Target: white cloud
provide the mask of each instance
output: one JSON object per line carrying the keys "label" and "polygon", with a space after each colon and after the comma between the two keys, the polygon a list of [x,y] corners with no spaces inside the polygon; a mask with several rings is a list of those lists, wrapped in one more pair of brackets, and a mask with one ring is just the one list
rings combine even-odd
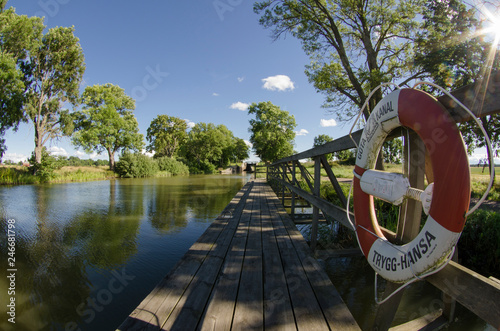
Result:
{"label": "white cloud", "polygon": [[193,128],[196,124],[190,120],[188,119],[184,119],[186,122],[189,129]]}
{"label": "white cloud", "polygon": [[243,82],[245,79],[244,75],[243,77],[238,77],[237,79],[239,83]]}
{"label": "white cloud", "polygon": [[253,144],[249,141],[248,140],[244,140],[245,143],[248,147],[253,148]]}
{"label": "white cloud", "polygon": [[249,107],[250,106],[249,104],[238,101],[239,102],[234,103],[229,107],[232,109],[236,109],[242,111],[246,111]]}
{"label": "white cloud", "polygon": [[67,156],[69,155],[67,151],[63,148],[61,148],[56,146],[52,146],[47,149],[50,154],[54,156]]}
{"label": "white cloud", "polygon": [[[95,160],[99,157],[102,156],[96,152],[94,152],[88,156],[90,157],[88,158]],[[116,154],[115,157],[116,159]]]}
{"label": "white cloud", "polygon": [[15,163],[27,161],[28,158],[29,157],[23,154],[13,153],[7,153],[3,156],[2,160],[5,161],[9,160],[14,162]]}
{"label": "white cloud", "polygon": [[333,127],[337,126],[337,121],[336,123],[335,119],[328,119],[330,120],[325,119],[321,119],[320,124],[321,127]]}
{"label": "white cloud", "polygon": [[84,157],[89,155],[84,152],[80,151],[75,151],[74,153],[74,157],[75,156],[79,158],[80,158]]}
{"label": "white cloud", "polygon": [[141,150],[143,151],[141,151],[143,155],[145,155],[149,157],[153,157],[155,155],[154,151],[152,152],[148,152],[144,149]]}
{"label": "white cloud", "polygon": [[310,133],[307,130],[303,129],[299,130],[301,131],[297,131],[295,132],[297,136],[304,136]]}
{"label": "white cloud", "polygon": [[263,88],[269,90],[274,91],[278,90],[279,91],[293,90],[295,88],[294,84],[288,76],[284,75],[275,75],[277,76],[272,76],[262,79],[262,82],[264,82]]}
{"label": "white cloud", "polygon": [[214,92],[212,95],[215,97],[218,97],[219,95],[219,94]]}

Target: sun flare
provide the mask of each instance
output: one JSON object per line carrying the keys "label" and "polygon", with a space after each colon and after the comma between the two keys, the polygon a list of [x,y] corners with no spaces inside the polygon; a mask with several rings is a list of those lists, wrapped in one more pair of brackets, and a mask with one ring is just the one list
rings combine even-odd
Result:
{"label": "sun flare", "polygon": [[488,34],[490,33],[494,35],[494,44],[497,45],[500,41],[500,16],[495,15],[492,13],[486,8],[485,9],[484,7],[483,12],[488,19],[488,20],[490,24],[483,32]]}

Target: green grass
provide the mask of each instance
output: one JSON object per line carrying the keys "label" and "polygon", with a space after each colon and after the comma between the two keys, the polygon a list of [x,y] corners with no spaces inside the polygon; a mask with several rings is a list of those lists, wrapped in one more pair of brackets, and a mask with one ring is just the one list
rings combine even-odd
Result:
{"label": "green grass", "polygon": [[110,170],[106,167],[63,167],[60,169],[55,171],[55,178],[49,181],[50,183],[71,182],[82,182],[89,181],[102,180],[112,178],[116,178],[117,176],[114,172]]}
{"label": "green grass", "polygon": [[[80,182],[102,180],[116,177],[116,175],[113,171],[107,170],[107,167],[64,167],[55,171],[55,177],[48,182],[51,183],[74,182]],[[0,169],[0,185],[10,185],[33,184],[40,183],[39,178],[31,174],[26,167],[14,166],[2,166]]]}
{"label": "green grass", "polygon": [[27,168],[14,166],[5,166],[0,168],[0,185],[10,185],[29,184],[33,184],[37,182],[37,178],[29,173]]}

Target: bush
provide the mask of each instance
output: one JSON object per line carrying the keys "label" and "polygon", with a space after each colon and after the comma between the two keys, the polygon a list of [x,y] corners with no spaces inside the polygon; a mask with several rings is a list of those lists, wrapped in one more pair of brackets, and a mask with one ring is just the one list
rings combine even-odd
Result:
{"label": "bush", "polygon": [[50,155],[44,146],[42,153],[42,158],[41,163],[36,163],[35,153],[33,152],[28,162],[32,165],[29,167],[29,171],[38,178],[41,183],[45,183],[56,177],[55,176],[55,170],[60,169],[63,165],[60,160]]}
{"label": "bush", "polygon": [[120,158],[120,160],[116,163],[115,168],[115,172],[121,177],[131,178],[144,177],[150,177],[155,175],[159,170],[157,162],[153,159],[145,155],[138,153],[133,154],[129,153],[124,153]]}
{"label": "bush", "polygon": [[485,276],[493,276],[500,279],[500,213],[482,210],[477,210],[468,218],[458,244],[459,252],[459,257],[463,265]]}
{"label": "bush", "polygon": [[171,174],[172,175],[189,175],[189,167],[182,162],[170,157],[165,156],[157,159],[156,160],[158,164],[160,172],[161,171],[165,171]]}
{"label": "bush", "polygon": [[216,170],[216,166],[208,161],[207,160],[203,160],[203,161],[196,162],[198,161],[191,162],[188,164],[189,168],[189,172],[192,174],[213,174]]}

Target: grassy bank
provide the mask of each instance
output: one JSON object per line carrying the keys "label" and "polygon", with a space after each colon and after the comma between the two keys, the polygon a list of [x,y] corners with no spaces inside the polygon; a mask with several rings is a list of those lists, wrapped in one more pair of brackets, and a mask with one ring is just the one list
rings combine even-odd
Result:
{"label": "grassy bank", "polygon": [[[107,166],[101,166],[97,167],[91,166],[83,166],[79,167],[71,166],[66,166],[59,169],[54,172],[55,177],[48,181],[50,183],[75,182],[81,182],[107,179],[112,178],[116,178],[117,176],[114,172],[109,170]],[[40,182],[40,179],[29,172],[28,168],[20,166],[0,166],[0,185],[11,185],[32,184],[36,184]]]}

